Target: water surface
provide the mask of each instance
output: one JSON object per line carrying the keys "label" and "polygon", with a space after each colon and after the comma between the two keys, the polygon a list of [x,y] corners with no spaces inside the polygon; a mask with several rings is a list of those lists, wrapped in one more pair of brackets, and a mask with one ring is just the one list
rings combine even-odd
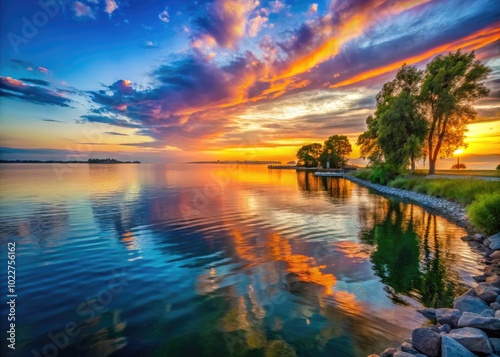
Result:
{"label": "water surface", "polygon": [[[265,166],[239,165],[95,165],[3,164],[0,168],[0,219],[2,247],[1,262],[6,267],[8,241],[17,243],[17,342],[15,355],[106,356],[366,356],[402,342],[410,335],[411,330],[426,323],[414,309],[424,306],[448,306],[478,272],[476,266],[479,259],[459,237],[466,234],[461,228],[417,206],[381,196],[342,178],[321,178],[292,170],[268,170]],[[6,306],[2,303],[2,316],[6,316]],[[2,330],[7,321],[2,317]]]}

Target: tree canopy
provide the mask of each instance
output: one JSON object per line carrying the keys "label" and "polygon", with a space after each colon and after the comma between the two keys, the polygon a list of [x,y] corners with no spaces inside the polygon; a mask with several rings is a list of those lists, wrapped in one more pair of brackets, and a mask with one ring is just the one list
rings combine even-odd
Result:
{"label": "tree canopy", "polygon": [[415,160],[426,156],[429,160],[429,174],[435,173],[435,165],[438,158],[451,156],[458,147],[466,147],[464,136],[468,123],[478,115],[472,106],[474,101],[488,95],[489,91],[483,83],[492,70],[475,59],[475,52],[463,53],[459,50],[445,55],[436,56],[427,66],[424,72],[413,66],[403,65],[392,81],[385,83],[376,97],[376,111],[366,119],[367,129],[356,141],[361,150],[361,157],[370,159],[370,164],[380,165],[385,163],[387,167],[393,167],[397,171],[411,164],[412,172],[415,167]]}
{"label": "tree canopy", "polygon": [[342,168],[347,164],[349,156],[352,151],[352,147],[346,135],[333,135],[328,138],[324,143],[323,150],[321,157],[320,157],[322,166],[327,168],[329,162],[329,167],[334,168]]}
{"label": "tree canopy", "polygon": [[320,157],[322,153],[323,149],[322,145],[318,143],[314,143],[312,144],[304,145],[297,151],[298,166],[311,167],[318,167],[320,163]]}

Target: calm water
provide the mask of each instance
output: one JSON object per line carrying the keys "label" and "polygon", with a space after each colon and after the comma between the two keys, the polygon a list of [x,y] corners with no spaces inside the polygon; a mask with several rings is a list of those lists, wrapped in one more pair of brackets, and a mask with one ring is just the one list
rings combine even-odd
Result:
{"label": "calm water", "polygon": [[[16,356],[182,356],[365,356],[401,342],[409,336],[411,329],[426,323],[414,309],[423,306],[446,306],[472,282],[470,276],[478,274],[476,262],[480,259],[458,238],[465,233],[462,229],[416,206],[376,195],[365,188],[340,178],[321,178],[293,171],[270,171],[264,166],[200,165],[84,165],[68,166],[1,164],[0,208],[2,281],[6,281],[7,242],[16,242]],[[2,332],[7,328],[5,301],[2,305]],[[2,282],[2,296],[7,286]]]}

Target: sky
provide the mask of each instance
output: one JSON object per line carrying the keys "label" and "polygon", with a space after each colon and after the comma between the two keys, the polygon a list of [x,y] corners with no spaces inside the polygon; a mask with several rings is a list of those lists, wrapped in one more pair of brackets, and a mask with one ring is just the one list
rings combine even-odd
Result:
{"label": "sky", "polygon": [[[365,118],[375,110],[375,95],[404,63],[422,68],[435,56],[458,50],[475,51],[477,58],[493,69],[486,83],[491,95],[476,102],[477,118],[469,125],[466,141],[468,145],[459,158],[469,168],[494,169],[500,162],[500,7],[497,0],[334,0],[330,1],[254,0],[175,1],[131,0],[35,0],[29,1],[1,1],[0,6],[0,155],[1,159],[85,160],[89,157],[109,157],[147,162],[182,162],[194,160],[294,160],[298,148],[304,144],[322,142],[332,135],[347,135],[353,147],[350,163],[363,165],[355,139],[366,129]],[[456,157],[438,161],[437,168],[450,168]]]}

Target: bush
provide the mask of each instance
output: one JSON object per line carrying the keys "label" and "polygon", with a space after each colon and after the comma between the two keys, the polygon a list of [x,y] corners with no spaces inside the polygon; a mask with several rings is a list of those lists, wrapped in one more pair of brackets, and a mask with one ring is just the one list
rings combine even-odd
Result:
{"label": "bush", "polygon": [[405,170],[390,164],[384,163],[373,167],[369,179],[373,183],[385,185],[397,178],[405,173]]}
{"label": "bush", "polygon": [[371,171],[370,169],[360,169],[362,170],[358,170],[351,173],[351,175],[359,179],[365,180],[369,180],[370,175]]}
{"label": "bush", "polygon": [[469,217],[474,225],[484,229],[487,234],[492,234],[500,231],[500,192],[496,192],[492,194],[485,194],[478,197],[477,201],[471,204],[468,208]]}
{"label": "bush", "polygon": [[496,170],[500,170],[500,166],[499,164],[496,168]]}

